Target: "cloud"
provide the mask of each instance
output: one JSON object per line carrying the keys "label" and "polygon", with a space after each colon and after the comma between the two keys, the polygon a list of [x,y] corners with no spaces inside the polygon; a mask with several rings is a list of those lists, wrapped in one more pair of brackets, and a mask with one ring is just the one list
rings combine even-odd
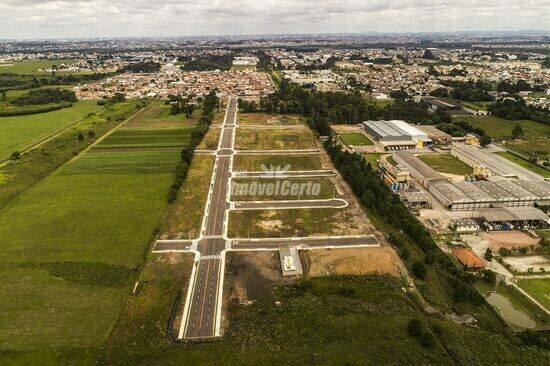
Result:
{"label": "cloud", "polygon": [[550,29],[550,0],[544,0],[374,0],[169,0],[0,0],[1,23],[0,38],[49,38],[125,36],[173,36],[196,35],[343,32],[405,32],[432,31]]}

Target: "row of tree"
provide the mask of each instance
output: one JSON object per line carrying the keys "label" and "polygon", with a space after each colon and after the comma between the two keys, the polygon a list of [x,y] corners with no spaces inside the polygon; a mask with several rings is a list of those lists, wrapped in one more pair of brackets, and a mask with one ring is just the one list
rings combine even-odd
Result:
{"label": "row of tree", "polygon": [[507,99],[501,100],[491,104],[488,110],[495,116],[510,120],[529,119],[546,124],[550,124],[550,111],[532,106],[528,106],[523,99],[519,98],[515,99]]}
{"label": "row of tree", "polygon": [[25,94],[19,97],[12,101],[12,104],[19,106],[34,105],[48,104],[52,103],[71,102],[76,102],[77,100],[76,94],[72,91],[59,88],[46,88],[44,89],[40,89],[32,90]]}
{"label": "row of tree", "polygon": [[176,199],[180,189],[187,176],[188,170],[193,158],[196,147],[202,140],[208,131],[214,117],[214,114],[219,104],[219,100],[216,95],[215,91],[211,91],[202,101],[202,111],[198,122],[191,134],[189,144],[182,149],[181,154],[181,159],[176,168],[176,178],[169,191],[168,196],[168,203],[173,203]]}

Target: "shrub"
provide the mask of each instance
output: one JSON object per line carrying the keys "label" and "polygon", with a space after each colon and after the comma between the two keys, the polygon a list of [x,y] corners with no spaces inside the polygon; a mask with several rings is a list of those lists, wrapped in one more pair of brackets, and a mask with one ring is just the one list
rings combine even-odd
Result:
{"label": "shrub", "polygon": [[21,153],[18,151],[14,151],[16,152],[12,152],[9,158],[11,160],[19,160],[21,156]]}
{"label": "shrub", "polygon": [[427,275],[427,271],[423,263],[416,261],[418,262],[413,263],[412,268],[413,275],[420,279],[425,279]]}
{"label": "shrub", "polygon": [[410,320],[407,326],[407,331],[411,336],[416,337],[420,336],[422,332],[422,324],[420,320],[415,318]]}
{"label": "shrub", "polygon": [[435,345],[435,338],[432,333],[431,333],[427,331],[420,336],[419,340],[420,344],[426,348],[433,348]]}

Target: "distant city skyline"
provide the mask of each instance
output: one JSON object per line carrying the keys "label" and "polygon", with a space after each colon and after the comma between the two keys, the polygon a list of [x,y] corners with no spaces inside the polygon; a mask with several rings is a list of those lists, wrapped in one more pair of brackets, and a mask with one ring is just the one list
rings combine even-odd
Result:
{"label": "distant city skyline", "polygon": [[550,0],[517,1],[509,0],[468,0],[464,1],[426,0],[361,1],[357,0],[267,0],[263,1],[245,0],[196,0],[168,0],[153,2],[142,0],[98,0],[84,1],[62,0],[0,0],[0,12],[2,16],[0,39],[76,38],[119,37],[155,37],[209,35],[348,33],[390,32],[395,33],[424,32],[501,31],[533,30],[550,32]]}

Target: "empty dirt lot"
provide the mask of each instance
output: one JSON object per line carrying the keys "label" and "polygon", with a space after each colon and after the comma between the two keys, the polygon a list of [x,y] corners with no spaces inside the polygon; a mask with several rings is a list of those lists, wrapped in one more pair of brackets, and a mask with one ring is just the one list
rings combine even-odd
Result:
{"label": "empty dirt lot", "polygon": [[393,249],[388,246],[382,246],[380,247],[358,248],[330,249],[301,251],[300,254],[305,271],[308,275],[313,277],[333,275],[358,275],[381,274],[387,274],[395,276],[399,276],[403,273],[403,269],[401,261]]}
{"label": "empty dirt lot", "polygon": [[498,251],[502,247],[510,249],[514,248],[529,247],[538,245],[540,239],[533,238],[527,234],[522,232],[516,231],[507,231],[505,232],[496,232],[480,233],[480,237],[485,240],[489,243],[489,247],[494,251]]}

